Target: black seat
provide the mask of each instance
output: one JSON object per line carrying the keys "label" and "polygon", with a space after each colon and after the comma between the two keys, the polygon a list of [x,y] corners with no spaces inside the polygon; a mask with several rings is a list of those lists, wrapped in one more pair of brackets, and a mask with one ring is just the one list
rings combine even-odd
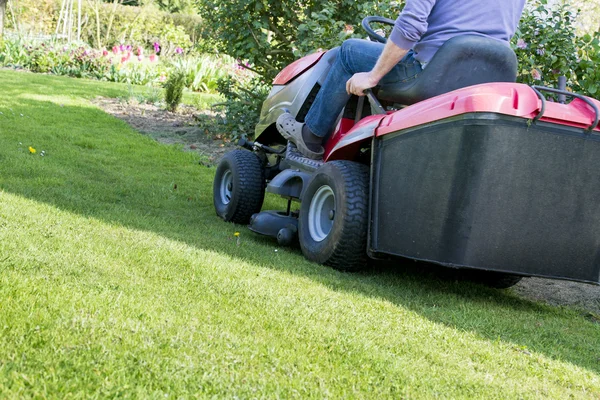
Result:
{"label": "black seat", "polygon": [[408,105],[461,88],[477,84],[493,82],[515,82],[517,73],[517,59],[513,50],[499,41],[488,37],[472,35],[461,35],[448,40],[437,52],[427,66],[415,79],[398,85],[382,86],[376,95],[380,99]]}

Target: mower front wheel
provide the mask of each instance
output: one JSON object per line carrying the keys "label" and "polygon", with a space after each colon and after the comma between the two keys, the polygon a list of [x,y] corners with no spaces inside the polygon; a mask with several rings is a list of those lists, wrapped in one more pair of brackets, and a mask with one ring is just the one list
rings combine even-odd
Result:
{"label": "mower front wheel", "polygon": [[367,263],[366,245],[367,239],[369,170],[367,166],[351,161],[334,161],[325,164],[317,170],[308,185],[302,196],[299,220],[299,239],[302,251],[306,258],[312,261],[330,266],[338,270],[351,271],[357,271],[364,268]]}
{"label": "mower front wheel", "polygon": [[223,156],[217,167],[213,185],[213,201],[217,215],[226,221],[241,224],[248,224],[252,215],[260,211],[264,200],[265,188],[264,172],[261,161],[256,154],[246,150],[233,150]]}

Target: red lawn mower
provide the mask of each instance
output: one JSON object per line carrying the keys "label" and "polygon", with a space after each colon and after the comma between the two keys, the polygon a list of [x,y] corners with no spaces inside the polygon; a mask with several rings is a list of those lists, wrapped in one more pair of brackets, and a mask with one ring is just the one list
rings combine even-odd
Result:
{"label": "red lawn mower", "polygon": [[[600,284],[600,171],[596,164],[600,159],[599,101],[564,90],[516,84],[517,62],[513,51],[495,40],[466,34],[447,41],[409,88],[379,87],[363,97],[353,97],[346,107],[333,134],[326,140],[324,160],[316,161],[303,157],[292,143],[287,143],[276,130],[275,121],[284,112],[289,112],[302,122],[317,94],[335,56],[335,52],[317,52],[290,64],[275,79],[272,91],[264,103],[255,133],[256,141],[240,140],[241,149],[227,153],[218,165],[214,182],[214,204],[218,215],[226,221],[249,225],[251,231],[276,238],[282,246],[298,241],[305,257],[340,270],[355,271],[366,266],[368,258],[381,259],[400,257],[456,268],[474,269],[489,275],[496,286],[511,286],[523,276],[538,276]],[[261,211],[265,190],[288,199],[287,211]],[[371,28],[371,22],[395,23],[380,17],[367,17],[362,23],[371,38],[384,43],[385,39]],[[293,202],[300,202],[300,209],[293,210]]]}

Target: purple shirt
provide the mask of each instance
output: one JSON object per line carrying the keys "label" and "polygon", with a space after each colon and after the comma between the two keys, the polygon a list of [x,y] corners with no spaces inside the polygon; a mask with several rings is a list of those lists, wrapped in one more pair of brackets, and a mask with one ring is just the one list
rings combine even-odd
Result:
{"label": "purple shirt", "polygon": [[407,0],[404,9],[396,21],[390,39],[397,46],[404,49],[413,49],[416,59],[423,63],[429,62],[437,50],[449,39],[457,35],[468,34],[487,36],[504,42],[508,45],[516,30],[525,4],[525,0]]}

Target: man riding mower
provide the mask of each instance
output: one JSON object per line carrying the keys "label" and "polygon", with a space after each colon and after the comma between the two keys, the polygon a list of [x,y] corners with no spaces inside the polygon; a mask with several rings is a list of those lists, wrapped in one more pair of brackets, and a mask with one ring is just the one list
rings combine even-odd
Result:
{"label": "man riding mower", "polygon": [[[525,1],[409,1],[397,21],[368,16],[362,23],[370,38],[378,43],[359,40],[346,41],[341,48],[309,55],[287,66],[275,79],[273,88],[263,106],[253,142],[241,140],[242,149],[226,154],[218,166],[214,183],[214,203],[218,215],[226,221],[247,224],[253,232],[276,237],[281,245],[299,241],[303,253],[308,259],[343,270],[355,271],[364,267],[368,257],[377,259],[401,257],[457,268],[475,269],[492,277],[498,286],[510,286],[526,275],[600,283],[600,173],[592,167],[600,157],[599,101],[563,90],[516,84],[517,60],[508,43],[516,28]],[[260,211],[266,190],[288,200],[287,211]],[[394,27],[388,42],[371,28],[372,22],[387,23]],[[293,210],[292,203],[300,202],[300,210]],[[558,95],[556,103],[545,95]]]}

